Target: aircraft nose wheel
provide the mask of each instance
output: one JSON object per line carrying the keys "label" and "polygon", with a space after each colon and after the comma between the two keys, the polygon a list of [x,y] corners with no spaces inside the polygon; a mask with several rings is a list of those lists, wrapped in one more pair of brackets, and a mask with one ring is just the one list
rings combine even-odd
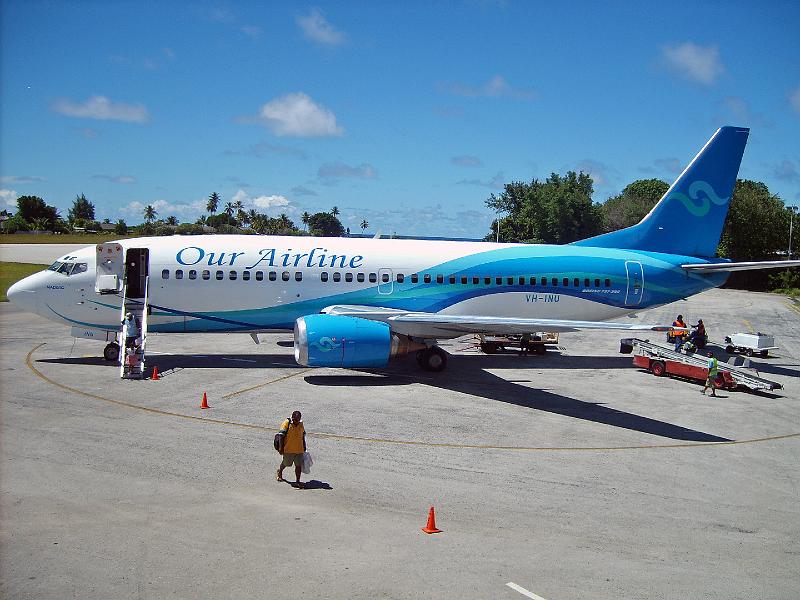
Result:
{"label": "aircraft nose wheel", "polygon": [[105,360],[110,361],[118,361],[119,357],[120,346],[116,343],[113,342],[108,344],[105,348],[103,353]]}
{"label": "aircraft nose wheel", "polygon": [[447,355],[442,349],[437,346],[433,346],[422,350],[418,351],[416,357],[418,363],[423,370],[434,372],[442,372],[446,366],[447,360]]}

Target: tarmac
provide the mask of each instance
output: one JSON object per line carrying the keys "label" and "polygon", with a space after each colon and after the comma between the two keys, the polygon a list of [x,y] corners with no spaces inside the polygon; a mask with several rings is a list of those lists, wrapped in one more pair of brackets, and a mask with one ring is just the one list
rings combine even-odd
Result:
{"label": "tarmac", "polygon": [[[382,372],[302,368],[294,362],[290,333],[262,335],[258,346],[245,334],[149,336],[148,367],[158,366],[160,381],[120,381],[118,367],[101,359],[103,343],[70,338],[68,328],[0,304],[2,456],[0,596],[7,598],[541,598],[546,600],[695,598],[714,599],[795,599],[800,585],[800,311],[784,296],[715,289],[679,303],[640,313],[642,323],[670,322],[680,312],[692,323],[703,317],[713,343],[739,330],[773,333],[779,348],[768,359],[752,359],[762,375],[785,386],[775,393],[723,392],[716,399],[702,396],[701,384],[652,375],[633,366],[631,356],[619,354],[619,334],[608,332],[562,334],[557,348],[543,356],[483,355],[467,337],[443,345],[451,356],[445,373],[422,373],[411,356]],[[294,409],[302,411],[315,464],[303,490],[274,480],[279,458],[271,443],[278,426]],[[430,507],[435,507],[438,535],[423,534]],[[727,358],[718,343],[711,346],[723,362]],[[199,409],[204,391],[212,408]]]}

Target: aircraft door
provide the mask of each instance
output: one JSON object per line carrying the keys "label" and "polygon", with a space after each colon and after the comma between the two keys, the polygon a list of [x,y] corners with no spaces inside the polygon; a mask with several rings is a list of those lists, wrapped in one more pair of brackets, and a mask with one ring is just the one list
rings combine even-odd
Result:
{"label": "aircraft door", "polygon": [[146,248],[129,248],[126,253],[125,274],[127,289],[126,298],[143,298],[145,294],[146,278],[149,273],[149,250]]}
{"label": "aircraft door", "polygon": [[393,269],[383,268],[378,271],[378,294],[388,295],[393,292]]}
{"label": "aircraft door", "polygon": [[643,293],[643,268],[641,263],[637,261],[626,261],[625,266],[627,274],[627,287],[625,301],[625,306],[638,306],[641,301]]}
{"label": "aircraft door", "polygon": [[95,291],[100,294],[112,294],[120,291],[125,269],[123,251],[122,245],[116,243],[104,243],[96,245],[96,278]]}

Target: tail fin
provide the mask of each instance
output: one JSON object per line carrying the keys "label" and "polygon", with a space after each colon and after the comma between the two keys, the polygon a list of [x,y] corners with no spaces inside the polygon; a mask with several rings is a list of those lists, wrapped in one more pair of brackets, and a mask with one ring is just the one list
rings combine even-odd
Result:
{"label": "tail fin", "polygon": [[622,248],[701,257],[713,257],[716,252],[750,129],[726,126],[716,132],[671,186],[647,216],[639,223],[631,227],[575,242],[575,245],[609,248]]}

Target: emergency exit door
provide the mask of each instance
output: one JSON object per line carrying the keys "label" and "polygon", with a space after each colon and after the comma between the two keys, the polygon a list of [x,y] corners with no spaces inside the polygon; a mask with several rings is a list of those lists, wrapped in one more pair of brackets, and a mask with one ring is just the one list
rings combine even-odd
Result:
{"label": "emergency exit door", "polygon": [[638,306],[641,301],[643,293],[643,268],[641,263],[636,261],[626,261],[625,266],[627,274],[627,286],[625,300],[625,306]]}

